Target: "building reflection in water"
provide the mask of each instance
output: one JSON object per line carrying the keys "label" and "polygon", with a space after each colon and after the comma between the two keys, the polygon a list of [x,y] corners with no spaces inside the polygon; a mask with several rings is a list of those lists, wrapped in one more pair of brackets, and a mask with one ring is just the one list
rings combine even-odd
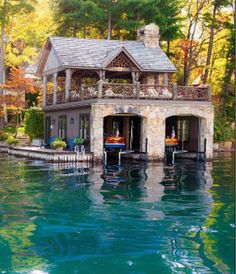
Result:
{"label": "building reflection in water", "polygon": [[[188,269],[196,267],[204,261],[204,245],[201,239],[201,229],[208,215],[212,209],[212,198],[210,192],[206,190],[211,187],[213,181],[211,175],[211,163],[182,162],[172,166],[167,166],[162,163],[150,164],[128,164],[121,166],[109,166],[105,168],[101,165],[93,166],[78,166],[74,168],[70,166],[52,167],[52,175],[55,181],[55,176],[63,180],[66,187],[84,188],[80,203],[85,205],[83,217],[86,223],[81,225],[86,227],[89,220],[96,220],[96,230],[92,236],[85,230],[79,233],[79,238],[72,241],[68,234],[65,238],[69,237],[70,243],[68,252],[72,254],[72,249],[77,250],[78,256],[91,253],[86,241],[92,245],[94,250],[100,249],[102,253],[110,252],[119,245],[120,252],[136,254],[143,249],[140,239],[145,238],[148,252],[160,254],[161,259],[175,272],[180,270],[184,267]],[[82,251],[72,244],[77,242],[84,246]],[[202,270],[205,274],[208,268],[203,265]],[[125,241],[120,240],[127,233]],[[199,257],[199,248],[203,250],[201,255]],[[83,200],[90,200],[86,204]],[[141,230],[136,230],[138,225]],[[55,242],[60,241],[56,237]]]}

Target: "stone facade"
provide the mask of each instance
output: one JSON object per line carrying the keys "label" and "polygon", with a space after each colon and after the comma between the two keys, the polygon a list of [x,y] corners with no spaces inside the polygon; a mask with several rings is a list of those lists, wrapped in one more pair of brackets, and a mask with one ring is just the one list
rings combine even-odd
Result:
{"label": "stone facade", "polygon": [[126,101],[104,103],[102,101],[95,103],[91,106],[91,150],[94,154],[95,159],[102,159],[103,155],[103,120],[106,116],[118,114],[134,114],[140,116],[142,119],[142,130],[141,143],[142,151],[145,151],[145,140],[148,139],[148,160],[161,160],[164,158],[165,148],[165,128],[166,118],[177,115],[180,116],[195,116],[200,118],[200,140],[201,151],[203,151],[204,138],[207,138],[207,144],[206,155],[207,159],[211,159],[213,155],[213,125],[214,113],[212,103],[202,103],[164,102],[157,102],[129,103]]}
{"label": "stone facade", "polygon": [[137,41],[141,41],[144,43],[145,47],[150,48],[157,48],[159,45],[159,27],[153,23],[150,24],[142,27],[137,30]]}

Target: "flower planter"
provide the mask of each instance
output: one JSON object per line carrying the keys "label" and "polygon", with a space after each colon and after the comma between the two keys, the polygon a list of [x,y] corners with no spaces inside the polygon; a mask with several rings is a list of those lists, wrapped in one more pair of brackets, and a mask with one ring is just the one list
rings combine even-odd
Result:
{"label": "flower planter", "polygon": [[63,151],[63,148],[61,147],[59,147],[54,149],[57,151]]}

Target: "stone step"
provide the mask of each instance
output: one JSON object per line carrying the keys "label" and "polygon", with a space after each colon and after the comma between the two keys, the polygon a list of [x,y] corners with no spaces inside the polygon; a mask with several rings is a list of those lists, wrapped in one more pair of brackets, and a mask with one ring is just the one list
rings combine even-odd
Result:
{"label": "stone step", "polygon": [[21,136],[17,137],[17,138],[19,142],[19,144],[17,145],[24,146],[29,146],[31,142],[29,137],[27,136]]}

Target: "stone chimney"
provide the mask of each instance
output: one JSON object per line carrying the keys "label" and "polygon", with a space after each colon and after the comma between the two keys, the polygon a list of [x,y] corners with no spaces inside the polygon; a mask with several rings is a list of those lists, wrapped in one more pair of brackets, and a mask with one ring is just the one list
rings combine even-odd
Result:
{"label": "stone chimney", "polygon": [[159,28],[156,24],[152,23],[151,24],[141,27],[138,29],[137,30],[137,41],[141,41],[144,43],[145,47],[150,48],[155,48],[159,46]]}

